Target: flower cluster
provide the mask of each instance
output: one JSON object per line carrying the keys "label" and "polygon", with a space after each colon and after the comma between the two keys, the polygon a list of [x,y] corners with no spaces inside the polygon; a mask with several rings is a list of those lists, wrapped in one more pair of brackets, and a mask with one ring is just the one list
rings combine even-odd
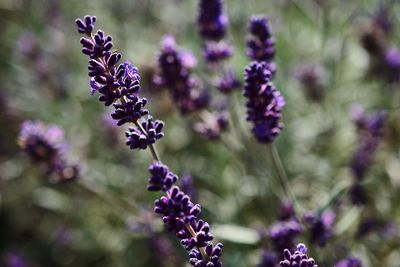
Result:
{"label": "flower cluster", "polygon": [[228,18],[223,12],[223,0],[200,0],[199,9],[198,22],[200,35],[206,40],[219,41],[223,39],[225,35],[228,22]]}
{"label": "flower cluster", "polygon": [[207,91],[201,88],[199,79],[191,73],[193,67],[196,63],[196,61],[192,54],[178,50],[175,40],[172,36],[165,36],[162,41],[161,50],[158,56],[158,60],[159,72],[155,79],[156,83],[169,89],[175,104],[182,114],[186,114],[203,108],[207,106],[209,102],[209,95]]}
{"label": "flower cluster", "polygon": [[247,40],[247,55],[251,61],[265,62],[272,74],[274,74],[276,70],[276,66],[273,61],[275,54],[275,41],[272,35],[268,18],[265,16],[253,16],[250,20],[248,30],[250,34]]}
{"label": "flower cluster", "polygon": [[154,144],[156,140],[162,137],[163,122],[157,120],[153,122],[150,116],[140,125],[139,121],[143,116],[148,115],[148,110],[144,108],[147,103],[147,99],[139,97],[140,85],[140,77],[138,73],[138,69],[129,62],[119,63],[122,56],[120,53],[111,50],[113,46],[112,41],[112,37],[100,30],[93,34],[96,17],[87,15],[82,19],[77,19],[76,21],[78,32],[87,35],[79,40],[82,45],[82,53],[89,57],[88,66],[90,81],[91,94],[97,92],[101,94],[99,100],[107,106],[113,104],[114,110],[111,116],[116,122],[118,126],[128,123],[134,123],[137,127],[130,127],[126,134],[127,139],[126,144],[132,149],[145,149],[150,145]]}
{"label": "flower cluster", "polygon": [[297,245],[297,249],[293,254],[287,249],[284,250],[284,260],[280,262],[280,266],[283,267],[298,267],[296,266],[303,267],[317,267],[313,258],[308,258],[307,253],[307,249],[305,245],[301,243]]}
{"label": "flower cluster", "polygon": [[384,134],[384,130],[386,122],[386,112],[377,112],[368,116],[362,107],[358,105],[353,105],[351,109],[351,113],[353,120],[357,127],[359,135],[358,147],[355,152],[351,161],[351,169],[356,182],[351,189],[353,202],[360,204],[365,202],[366,198],[365,193],[360,183],[366,175],[373,162],[374,155]]}
{"label": "flower cluster", "polygon": [[304,221],[306,222],[309,233],[309,238],[311,243],[314,243],[320,246],[324,246],[328,241],[332,237],[333,233],[332,227],[336,216],[334,212],[330,210],[327,210],[319,216],[315,214],[311,213],[306,213],[304,216]]}
{"label": "flower cluster", "polygon": [[182,246],[190,252],[190,262],[193,266],[210,267],[221,267],[220,257],[222,253],[222,244],[214,245],[210,242],[214,239],[210,232],[210,227],[208,223],[198,218],[201,211],[200,205],[193,203],[188,195],[183,192],[179,187],[173,185],[177,180],[177,176],[169,171],[168,167],[160,162],[155,162],[149,167],[150,174],[148,191],[164,191],[165,195],[155,201],[155,213],[160,214],[164,223],[169,231],[174,232],[181,241]]}
{"label": "flower cluster", "polygon": [[[135,127],[130,127],[126,133],[127,140],[126,144],[133,149],[145,149],[150,146],[155,162],[149,166],[150,176],[147,189],[151,191],[163,191],[165,195],[156,200],[154,211],[162,216],[162,219],[168,230],[174,232],[180,240],[184,248],[190,252],[190,262],[193,266],[202,267],[221,267],[222,244],[213,245],[209,224],[198,218],[201,211],[200,205],[193,203],[188,195],[181,191],[179,187],[174,185],[178,179],[176,175],[169,171],[168,167],[161,163],[158,155],[154,146],[155,141],[163,136],[162,130],[164,125],[161,121],[153,121],[151,116],[147,116],[147,120],[140,123],[140,119],[149,113],[144,107],[148,100],[137,96],[140,88],[138,70],[127,62],[117,65],[121,57],[119,53],[109,51],[112,47],[112,38],[100,30],[92,37],[92,32],[94,28],[95,16],[86,16],[82,19],[76,20],[79,33],[87,34],[88,38],[82,38],[83,53],[89,55],[89,75],[91,79],[92,94],[97,91],[103,95],[99,99],[107,105],[114,104],[115,110],[111,117],[120,125],[131,122],[135,124]],[[173,37],[165,37],[163,43],[163,48],[159,58],[161,73],[158,79],[160,83],[170,88],[179,108],[183,113],[192,111],[205,106],[208,102],[208,97],[204,90],[199,92],[195,77],[191,75],[190,70],[194,63],[194,58],[177,50]]]}
{"label": "flower cluster", "polygon": [[396,47],[391,47],[389,44],[389,38],[391,33],[392,27],[390,18],[388,16],[388,9],[382,8],[376,13],[369,22],[361,36],[360,40],[361,44],[370,57],[370,67],[369,74],[372,76],[377,76],[391,83],[400,81],[400,50]]}
{"label": "flower cluster", "polygon": [[79,177],[79,169],[77,165],[72,165],[68,164],[65,158],[65,154],[67,149],[67,145],[64,139],[64,133],[62,129],[54,125],[50,125],[48,126],[41,122],[31,121],[26,121],[22,124],[18,139],[18,144],[23,151],[30,157],[33,162],[40,164],[44,167],[49,177],[50,182],[58,183],[71,181]]}
{"label": "flower cluster", "polygon": [[264,143],[268,143],[273,142],[274,138],[279,134],[283,127],[283,125],[280,121],[281,115],[281,110],[285,104],[284,98],[271,82],[271,73],[265,62],[252,62],[245,68],[245,83],[243,95],[247,98],[246,106],[247,108],[247,120],[253,122],[252,132],[259,142]]}

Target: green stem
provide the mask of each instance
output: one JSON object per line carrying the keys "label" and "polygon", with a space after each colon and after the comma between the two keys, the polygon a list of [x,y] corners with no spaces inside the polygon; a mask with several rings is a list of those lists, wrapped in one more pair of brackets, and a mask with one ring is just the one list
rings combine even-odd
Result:
{"label": "green stem", "polygon": [[277,171],[282,188],[286,196],[287,197],[288,197],[298,210],[301,210],[296,200],[296,198],[291,189],[289,180],[281,160],[275,145],[273,143],[269,145],[269,149],[275,166]]}
{"label": "green stem", "polygon": [[106,190],[99,187],[99,186],[89,182],[83,179],[77,179],[76,184],[86,191],[87,191],[110,206],[114,209],[118,209],[119,211],[117,212],[124,214],[128,212],[132,215],[137,214],[137,209],[127,202],[118,200],[112,196],[113,195],[108,194]]}

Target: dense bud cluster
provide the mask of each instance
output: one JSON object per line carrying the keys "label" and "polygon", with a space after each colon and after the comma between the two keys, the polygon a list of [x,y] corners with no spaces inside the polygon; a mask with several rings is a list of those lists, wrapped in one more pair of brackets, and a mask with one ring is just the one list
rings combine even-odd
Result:
{"label": "dense bud cluster", "polygon": [[297,249],[293,254],[287,249],[284,250],[284,260],[280,262],[280,266],[283,267],[317,267],[313,258],[308,258],[307,253],[307,249],[305,245],[301,243],[297,245]]}
{"label": "dense bud cluster", "polygon": [[284,125],[280,122],[281,114],[281,110],[285,104],[284,98],[271,82],[271,73],[266,64],[262,62],[252,62],[245,68],[245,84],[243,94],[247,99],[246,105],[247,111],[247,120],[253,122],[253,127],[252,132],[259,142],[264,143],[268,143],[272,142],[282,129]]}

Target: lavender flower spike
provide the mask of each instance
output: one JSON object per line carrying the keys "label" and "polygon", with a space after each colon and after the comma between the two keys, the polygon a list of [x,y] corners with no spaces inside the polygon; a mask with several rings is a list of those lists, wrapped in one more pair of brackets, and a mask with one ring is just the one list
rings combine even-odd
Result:
{"label": "lavender flower spike", "polygon": [[273,74],[277,68],[273,62],[275,55],[275,41],[272,35],[268,18],[265,16],[253,16],[250,20],[248,30],[250,34],[247,40],[247,55],[250,60],[261,62],[265,62],[272,73]]}
{"label": "lavender flower spike", "polygon": [[253,122],[253,127],[252,132],[260,143],[271,143],[281,131],[284,125],[280,122],[281,114],[281,110],[285,104],[285,101],[283,97],[270,81],[271,77],[271,73],[265,63],[256,62],[252,62],[245,68],[245,83],[243,95],[247,98],[246,106],[247,108],[247,120]]}
{"label": "lavender flower spike", "polygon": [[301,243],[297,245],[297,249],[293,254],[287,249],[284,250],[284,260],[280,262],[280,266],[283,267],[317,267],[313,258],[308,258],[307,253],[307,249],[305,245]]}
{"label": "lavender flower spike", "polygon": [[226,33],[226,29],[228,22],[228,18],[223,12],[223,0],[200,0],[199,9],[198,22],[200,34],[205,40],[219,41],[223,39]]}

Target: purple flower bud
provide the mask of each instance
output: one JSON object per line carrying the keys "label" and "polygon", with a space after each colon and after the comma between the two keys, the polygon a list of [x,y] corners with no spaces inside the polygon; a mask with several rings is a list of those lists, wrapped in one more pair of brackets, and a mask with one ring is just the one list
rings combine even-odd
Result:
{"label": "purple flower bud", "polygon": [[313,258],[308,258],[307,253],[307,249],[305,245],[301,243],[297,245],[297,249],[293,254],[287,249],[285,249],[283,254],[285,259],[281,261],[280,264],[281,267],[317,267]]}
{"label": "purple flower bud", "polygon": [[167,227],[168,231],[173,231],[177,233],[185,227],[185,225],[195,221],[201,210],[200,206],[192,203],[189,196],[184,193],[176,186],[173,186],[168,192],[167,196],[163,196],[159,199],[155,201],[155,206],[154,211],[159,214],[163,215],[163,221]]}
{"label": "purple flower bud", "polygon": [[129,127],[127,132],[125,134],[127,138],[126,143],[131,149],[146,149],[149,145],[153,144],[164,135],[162,131],[164,124],[162,121],[156,120],[154,123],[150,115],[147,120],[141,123],[142,128],[146,132],[142,132],[142,129],[135,127]]}
{"label": "purple flower bud", "polygon": [[177,180],[178,178],[176,175],[169,171],[168,167],[160,162],[156,162],[149,166],[149,171],[151,175],[148,181],[149,184],[147,188],[150,191],[159,191],[161,190],[165,192],[168,191]]}
{"label": "purple flower bud", "polygon": [[189,257],[190,255],[190,259],[189,261],[193,266],[198,267],[222,267],[222,263],[220,262],[220,258],[222,255],[222,247],[223,247],[221,243],[219,243],[214,246],[213,244],[209,243],[205,248],[206,253],[208,257],[208,259],[204,259],[202,255],[198,249],[195,249],[190,252]]}
{"label": "purple flower bud", "polygon": [[87,15],[82,19],[76,19],[76,23],[78,28],[78,32],[80,33],[84,33],[90,36],[94,28],[96,17],[94,16]]}
{"label": "purple flower bud", "polygon": [[271,34],[270,25],[267,17],[263,16],[254,16],[251,17],[249,26],[248,30],[250,34],[247,40],[247,54],[250,60],[269,63],[273,61],[275,54],[275,41]]}
{"label": "purple flower bud", "polygon": [[135,122],[143,116],[147,115],[148,114],[148,110],[143,108],[147,103],[147,99],[145,98],[140,98],[135,95],[131,95],[133,96],[130,96],[127,102],[119,104],[114,104],[115,111],[111,114],[112,118],[118,121],[116,125],[120,126],[126,123]]}

